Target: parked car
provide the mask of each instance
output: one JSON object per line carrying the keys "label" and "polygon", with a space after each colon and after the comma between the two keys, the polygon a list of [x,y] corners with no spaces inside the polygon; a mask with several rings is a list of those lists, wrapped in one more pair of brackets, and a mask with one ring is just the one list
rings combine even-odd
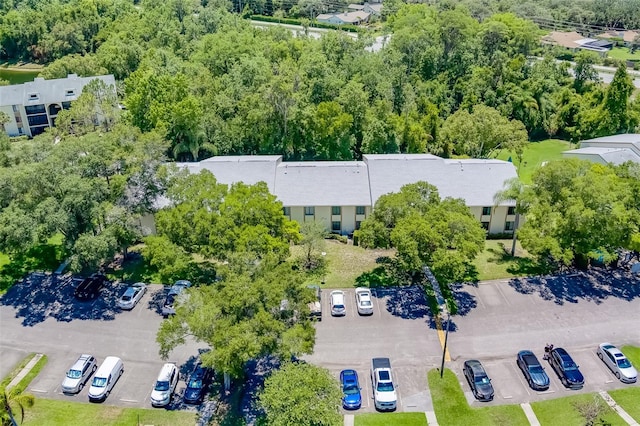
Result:
{"label": "parked car", "polygon": [[213,374],[211,369],[204,367],[200,364],[198,364],[187,382],[187,386],[185,390],[183,399],[186,404],[196,404],[202,401],[211,382]]}
{"label": "parked car", "polygon": [[113,356],[108,356],[100,366],[94,376],[88,393],[88,397],[90,401],[103,401],[108,397],[115,384],[124,372],[123,362],[120,358]]}
{"label": "parked car", "polygon": [[480,361],[476,360],[468,360],[464,362],[463,372],[470,386],[475,398],[481,401],[492,401],[494,396],[494,390],[490,379]]}
{"label": "parked car", "polygon": [[315,319],[321,322],[322,318],[322,314],[321,293],[321,288],[317,285],[311,285],[307,286],[314,292],[314,300],[308,304],[311,319]]}
{"label": "parked car", "polygon": [[82,354],[75,362],[67,372],[65,377],[61,385],[62,392],[68,394],[74,394],[80,392],[90,377],[97,369],[96,359],[92,355],[86,354]]}
{"label": "parked car", "polygon": [[637,371],[632,364],[620,350],[610,343],[601,343],[597,349],[597,355],[609,368],[619,380],[625,383],[635,383],[637,380]]}
{"label": "parked car", "polygon": [[578,367],[566,350],[562,348],[555,348],[550,350],[548,357],[549,363],[556,373],[565,387],[573,389],[581,389],[584,385],[584,378]]}
{"label": "parked car", "polygon": [[331,315],[334,316],[342,316],[346,315],[346,310],[344,292],[339,290],[335,290],[330,293],[330,297]]}
{"label": "parked car", "polygon": [[179,379],[179,373],[177,367],[174,363],[165,363],[162,368],[150,396],[152,406],[157,407],[163,407],[169,405]]}
{"label": "parked car", "polygon": [[340,381],[343,394],[342,403],[344,408],[349,409],[360,409],[362,401],[357,371],[351,369],[341,370],[340,377]]}
{"label": "parked car", "polygon": [[75,290],[74,294],[77,299],[82,300],[86,300],[95,298],[103,288],[106,282],[106,278],[104,275],[96,273],[82,280],[81,282]]}
{"label": "parked car", "polygon": [[524,375],[529,385],[533,390],[542,391],[547,390],[550,384],[550,380],[544,369],[532,351],[528,350],[524,350],[517,353],[517,363]]}
{"label": "parked car", "polygon": [[162,315],[165,317],[175,314],[175,309],[174,305],[176,300],[185,290],[191,286],[191,282],[184,280],[179,280],[171,287],[164,302],[162,310]]}
{"label": "parked car", "polygon": [[362,287],[358,287],[355,291],[356,298],[357,310],[360,315],[373,315],[373,305],[371,295],[371,291],[367,288]]}
{"label": "parked car", "polygon": [[133,309],[146,292],[147,288],[146,284],[139,282],[128,287],[118,301],[117,306],[124,310],[129,310]]}

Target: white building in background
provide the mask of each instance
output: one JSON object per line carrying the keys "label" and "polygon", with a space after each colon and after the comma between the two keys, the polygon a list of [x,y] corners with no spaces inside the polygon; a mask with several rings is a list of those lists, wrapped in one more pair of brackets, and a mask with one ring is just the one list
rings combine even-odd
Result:
{"label": "white building in background", "polygon": [[11,137],[24,135],[32,137],[41,133],[47,128],[55,126],[55,120],[59,111],[70,108],[71,103],[79,97],[84,87],[94,79],[101,79],[108,87],[112,87],[115,94],[115,79],[113,75],[86,77],[79,77],[75,74],[70,74],[67,78],[48,80],[41,78],[35,78],[33,82],[0,87],[0,111],[4,112],[9,118],[9,122],[4,125],[4,131]]}
{"label": "white building in background", "polygon": [[603,164],[611,164],[618,165],[630,161],[640,164],[640,134],[620,134],[581,141],[579,149],[564,151],[563,156],[567,158],[577,158]]}
{"label": "white building in background", "polygon": [[[185,168],[194,174],[206,169],[214,174],[218,182],[226,184],[241,182],[252,184],[262,181],[266,183],[270,191],[283,203],[285,215],[300,223],[314,221],[322,223],[329,231],[346,235],[359,228],[361,222],[369,216],[379,197],[390,192],[398,192],[403,185],[425,181],[437,187],[441,197],[462,198],[483,227],[491,234],[513,233],[515,219],[514,202],[506,202],[494,207],[494,195],[504,188],[505,181],[518,176],[512,163],[499,160],[465,159],[455,160],[442,158],[428,154],[369,154],[364,156],[363,161],[319,161],[285,162],[280,155],[250,156],[217,156],[195,163],[177,163],[178,167]],[[149,233],[156,231],[151,217],[147,217],[142,223]]]}

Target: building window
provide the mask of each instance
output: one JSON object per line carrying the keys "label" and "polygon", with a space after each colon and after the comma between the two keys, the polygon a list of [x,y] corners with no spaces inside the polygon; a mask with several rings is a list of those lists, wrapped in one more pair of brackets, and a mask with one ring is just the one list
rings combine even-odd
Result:
{"label": "building window", "polygon": [[46,112],[45,105],[41,104],[39,105],[35,105],[25,106],[25,110],[26,114],[30,115],[35,114],[45,114]]}
{"label": "building window", "polygon": [[332,209],[332,215],[341,215],[341,207],[339,206],[333,206]]}
{"label": "building window", "polygon": [[514,229],[514,222],[512,221],[506,221],[505,224],[505,231],[513,231]]}
{"label": "building window", "polygon": [[355,229],[358,230],[359,230],[361,225],[361,221],[356,221],[355,224]]}
{"label": "building window", "polygon": [[74,96],[75,94],[74,90],[73,89],[69,89],[68,91],[67,89],[65,95],[68,96]]}
{"label": "building window", "polygon": [[286,216],[291,216],[291,208],[289,207],[283,207],[283,214]]}
{"label": "building window", "polygon": [[311,206],[306,206],[308,207],[304,207],[304,212],[306,216],[311,216],[315,215],[315,207]]}
{"label": "building window", "polygon": [[31,93],[33,94],[29,94],[29,101],[36,100],[40,99],[39,98],[39,95],[36,93]]}
{"label": "building window", "polygon": [[510,206],[509,208],[508,206],[508,210],[507,214],[510,215],[515,215],[515,206]]}
{"label": "building window", "polygon": [[332,221],[332,231],[335,232],[340,232],[341,230],[341,222],[339,221]]}
{"label": "building window", "polygon": [[482,210],[482,215],[484,216],[491,215],[491,207],[483,207]]}
{"label": "building window", "polygon": [[481,224],[482,228],[486,230],[487,232],[489,229],[489,222],[481,222]]}
{"label": "building window", "polygon": [[365,215],[366,210],[365,207],[366,206],[356,206],[356,214],[359,215]]}
{"label": "building window", "polygon": [[70,109],[71,105],[71,102],[67,101],[63,102],[62,103],[62,108],[66,110]]}

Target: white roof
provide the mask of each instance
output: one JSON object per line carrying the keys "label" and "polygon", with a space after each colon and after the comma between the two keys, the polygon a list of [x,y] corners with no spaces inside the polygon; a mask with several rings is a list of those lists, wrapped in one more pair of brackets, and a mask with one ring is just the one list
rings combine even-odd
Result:
{"label": "white roof", "polygon": [[79,77],[75,74],[70,74],[67,78],[47,80],[40,78],[35,78],[33,82],[28,82],[20,84],[5,86],[0,86],[0,106],[15,105],[36,105],[63,102],[76,100],[82,92],[83,87],[93,80],[98,79],[102,80],[105,84],[115,86],[115,79],[113,75],[96,76],[88,77]]}
{"label": "white roof", "polygon": [[[504,188],[505,181],[518,176],[512,163],[500,160],[484,159],[463,159],[457,160],[445,159],[429,154],[407,154],[393,155],[385,154],[383,155],[364,155],[364,159],[368,166],[372,199],[374,204],[381,195],[393,192],[398,192],[403,185],[421,181],[425,181],[437,187],[441,197],[462,198],[468,206],[494,206],[494,195]],[[509,205],[514,203],[507,200],[503,205]]]}
{"label": "white roof", "polygon": [[619,165],[629,161],[640,163],[640,156],[635,153],[630,149],[624,148],[587,147],[563,152],[564,157],[580,156],[595,157],[602,159],[603,162]]}
{"label": "white roof", "polygon": [[589,143],[591,142],[616,144],[617,143],[640,143],[640,134],[633,134],[629,133],[627,134],[612,135],[610,136],[602,137],[581,141],[581,144]]}
{"label": "white roof", "polygon": [[266,182],[270,191],[286,206],[373,206],[381,195],[399,191],[403,185],[424,180],[438,188],[441,197],[463,198],[468,206],[492,206],[495,193],[503,189],[506,180],[518,176],[512,163],[499,160],[481,160],[473,159],[453,160],[445,159],[429,154],[371,154],[364,156],[364,161],[323,161],[283,162],[280,155],[260,156],[230,156],[213,157],[197,163],[177,163],[177,167],[186,168],[194,174],[203,169],[211,171],[220,183],[229,184],[241,181],[249,185],[262,181]]}
{"label": "white roof", "polygon": [[276,177],[275,194],[284,206],[368,206],[372,205],[369,187],[367,165],[361,161],[306,161],[304,162],[283,162],[278,165]]}

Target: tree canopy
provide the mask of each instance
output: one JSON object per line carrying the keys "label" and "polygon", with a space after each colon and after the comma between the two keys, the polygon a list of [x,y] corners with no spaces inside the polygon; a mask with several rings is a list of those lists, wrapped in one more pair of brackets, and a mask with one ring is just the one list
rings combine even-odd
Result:
{"label": "tree canopy", "polygon": [[638,165],[610,166],[572,159],[566,159],[549,163],[535,172],[530,189],[522,194],[527,205],[526,221],[519,232],[523,247],[530,253],[542,260],[556,262],[561,265],[586,265],[589,261],[598,260],[607,263],[618,258],[618,248],[631,248],[640,231],[640,210],[638,206]]}
{"label": "tree canopy", "polygon": [[337,380],[325,369],[306,363],[287,363],[278,370],[274,371],[265,381],[264,389],[259,395],[259,402],[266,415],[266,424],[277,426],[297,425],[304,426],[336,426],[341,425],[343,421],[338,409],[340,405],[341,393]]}
{"label": "tree canopy", "polygon": [[365,247],[395,247],[400,264],[409,273],[421,273],[423,266],[429,266],[440,283],[444,284],[471,279],[472,268],[471,262],[484,246],[485,232],[462,200],[449,198],[442,200],[434,186],[424,182],[403,186],[399,192],[381,196],[376,203],[372,213],[362,224],[358,233],[360,244]]}

